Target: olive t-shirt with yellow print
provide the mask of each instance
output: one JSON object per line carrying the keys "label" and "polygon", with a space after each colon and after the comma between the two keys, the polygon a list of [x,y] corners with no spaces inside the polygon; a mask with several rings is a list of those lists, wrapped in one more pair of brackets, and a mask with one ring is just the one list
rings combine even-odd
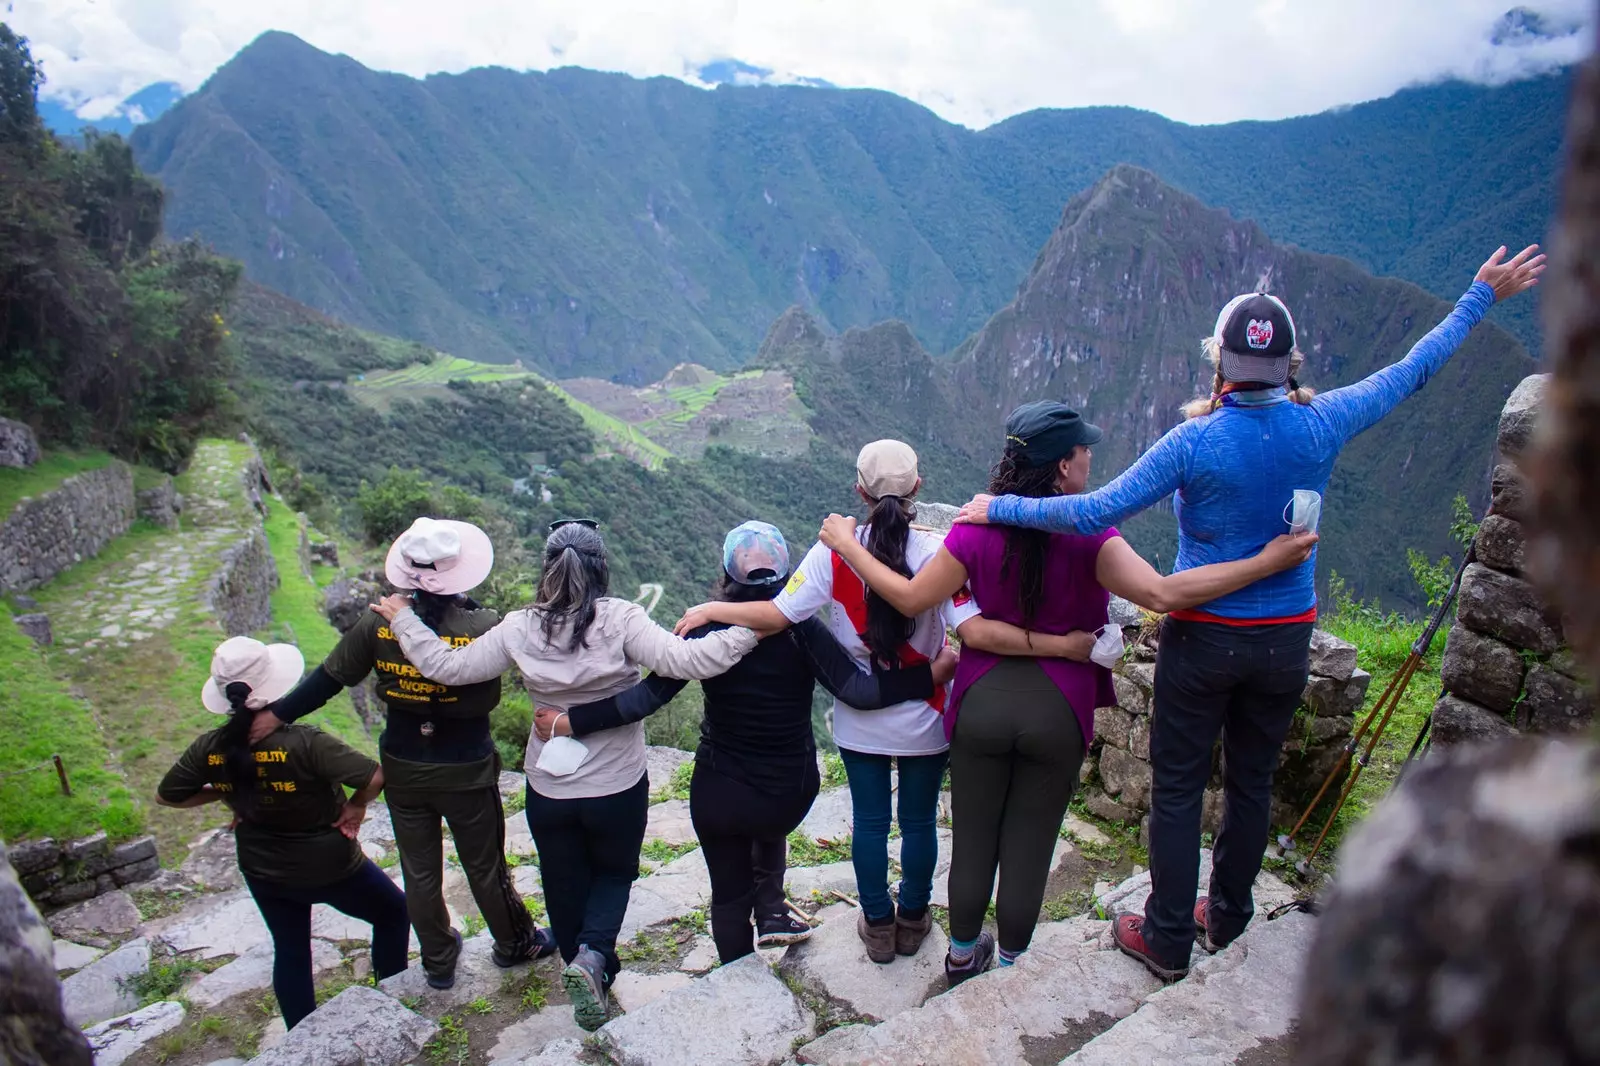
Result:
{"label": "olive t-shirt with yellow print", "polygon": [[[501,700],[500,678],[467,685],[444,685],[425,678],[406,658],[385,619],[370,612],[347,632],[321,666],[328,675],[347,688],[360,684],[370,671],[376,673],[377,693],[389,714],[381,746],[386,753],[421,762],[469,762],[488,757],[494,751],[488,716]],[[496,611],[452,605],[444,611],[439,627],[439,639],[458,648],[493,628],[500,620]]]}
{"label": "olive t-shirt with yellow print", "polygon": [[340,881],[358,869],[364,857],[359,845],[333,826],[346,802],[345,786],[356,791],[369,785],[378,763],[337,738],[310,727],[285,724],[251,749],[257,775],[254,788],[242,797],[236,788],[221,729],[206,733],[193,742],[161,781],[157,792],[164,801],[178,803],[195,795],[207,784],[217,789],[240,820],[235,832],[239,868],[250,877],[279,884],[313,887]]}

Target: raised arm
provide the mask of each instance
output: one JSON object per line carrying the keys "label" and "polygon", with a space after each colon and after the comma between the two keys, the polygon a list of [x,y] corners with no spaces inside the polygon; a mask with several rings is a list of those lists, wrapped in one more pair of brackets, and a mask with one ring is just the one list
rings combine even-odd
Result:
{"label": "raised arm", "polygon": [[856,519],[833,514],[825,520],[818,538],[854,569],[871,588],[901,614],[911,618],[931,609],[953,595],[965,585],[968,577],[966,567],[942,546],[917,574],[909,578],[895,572],[878,560],[856,538]]}
{"label": "raised arm", "polygon": [[693,680],[701,680],[723,674],[755,647],[759,637],[752,629],[739,626],[710,633],[699,639],[687,639],[677,636],[655,624],[638,604],[629,604],[623,611],[623,640],[624,652],[629,661],[669,677]]}
{"label": "raised arm", "polygon": [[1501,246],[1480,269],[1474,281],[1446,318],[1415,344],[1405,357],[1354,384],[1315,396],[1311,407],[1325,417],[1346,442],[1375,424],[1425,384],[1446,363],[1493,304],[1533,287],[1544,268],[1544,256],[1537,253],[1538,245],[1531,245],[1508,262],[1500,262],[1507,250]]}
{"label": "raised arm", "polygon": [[508,626],[525,618],[525,612],[512,612],[496,626],[464,646],[457,647],[444,641],[417,616],[405,601],[394,604],[398,597],[389,596],[377,607],[389,620],[389,626],[408,660],[424,677],[448,685],[462,685],[486,681],[499,676],[513,665],[514,660],[507,645]]}
{"label": "raised arm", "polygon": [[1004,524],[1064,533],[1096,534],[1174,494],[1185,482],[1193,449],[1192,436],[1203,429],[1203,422],[1192,420],[1176,426],[1151,447],[1134,464],[1106,486],[1089,493],[1041,498],[1014,496],[978,496],[962,508],[956,522]]}
{"label": "raised arm", "polygon": [[1080,631],[1059,635],[1027,630],[993,619],[975,616],[957,626],[957,634],[963,644],[998,655],[1072,659],[1087,662],[1095,640],[1095,634]]}
{"label": "raised arm", "polygon": [[1120,537],[1108,538],[1101,547],[1096,560],[1096,578],[1104,588],[1151,611],[1163,613],[1204,604],[1277,572],[1299,565],[1309,558],[1318,538],[1314,533],[1278,536],[1254,556],[1243,560],[1202,566],[1168,575],[1160,575]]}
{"label": "raised arm", "polygon": [[[793,636],[806,657],[814,678],[831,694],[844,703],[857,709],[872,710],[916,699],[927,699],[932,697],[936,681],[947,681],[948,677],[936,677],[933,663],[919,663],[892,670],[883,670],[875,667],[869,672],[862,670],[820,620],[813,617],[793,626]],[[947,666],[953,673],[953,659]]]}

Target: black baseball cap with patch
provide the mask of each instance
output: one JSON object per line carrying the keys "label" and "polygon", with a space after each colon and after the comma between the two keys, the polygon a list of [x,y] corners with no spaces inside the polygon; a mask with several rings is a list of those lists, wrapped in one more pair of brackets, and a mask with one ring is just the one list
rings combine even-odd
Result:
{"label": "black baseball cap with patch", "polygon": [[1222,309],[1216,321],[1215,338],[1219,346],[1222,372],[1226,380],[1238,382],[1259,382],[1270,385],[1282,385],[1288,381],[1290,357],[1296,346],[1295,324],[1286,306],[1275,297],[1264,293],[1250,293],[1237,296]]}

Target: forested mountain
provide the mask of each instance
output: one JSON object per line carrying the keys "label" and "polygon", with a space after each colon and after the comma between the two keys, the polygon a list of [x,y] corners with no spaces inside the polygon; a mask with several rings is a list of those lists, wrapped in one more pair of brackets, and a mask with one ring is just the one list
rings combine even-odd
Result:
{"label": "forested mountain", "polygon": [[[250,276],[334,316],[470,357],[507,363],[519,357],[560,377],[582,374],[646,384],[682,361],[726,369],[748,359],[776,315],[797,304],[834,332],[899,318],[930,351],[953,349],[1012,296],[1067,202],[1117,163],[1135,163],[1207,203],[1256,220],[1273,239],[1347,257],[1375,273],[1402,276],[1448,298],[1486,245],[1541,240],[1551,210],[1569,76],[1563,73],[1492,88],[1450,82],[1307,118],[1194,128],[1126,108],[1033,111],[975,133],[888,93],[815,87],[719,87],[714,91],[577,69],[524,73],[491,68],[419,80],[370,70],[280,33],[265,34],[219,71],[203,89],[133,135],[139,161],[169,188],[168,233],[196,234],[245,263]],[[1533,301],[1496,315],[1526,341],[1535,340]]]}

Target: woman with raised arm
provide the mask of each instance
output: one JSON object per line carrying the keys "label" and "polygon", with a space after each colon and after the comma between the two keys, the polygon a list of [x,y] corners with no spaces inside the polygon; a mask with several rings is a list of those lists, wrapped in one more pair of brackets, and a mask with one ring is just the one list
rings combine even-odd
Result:
{"label": "woman with raised arm", "polygon": [[[386,797],[426,982],[435,989],[452,988],[463,944],[445,904],[442,821],[448,824],[457,859],[494,941],[490,959],[501,969],[546,957],[557,949],[550,931],[537,928],[512,883],[505,857],[505,817],[498,784],[501,762],[491,737],[489,717],[501,698],[500,676],[458,687],[426,680],[406,658],[391,630],[377,614],[367,613],[344,634],[329,657],[285,698],[256,720],[251,740],[263,739],[280,721],[291,723],[319,709],[336,694],[377,672],[377,693],[385,708],[385,726],[378,741],[387,787]],[[495,555],[488,534],[471,523],[421,517],[392,543],[384,567],[390,585],[408,595],[413,611],[443,640],[461,647],[494,627],[501,618],[467,597],[491,572]]]}
{"label": "woman with raised arm", "polygon": [[[864,673],[820,620],[812,617],[768,638],[727,673],[702,682],[705,709],[690,791],[691,815],[712,884],[711,925],[720,960],[725,964],[763,947],[794,943],[810,937],[811,927],[789,912],[784,893],[787,836],[802,822],[820,786],[812,721],[812,692],[818,681],[841,702],[864,711],[928,698],[954,675],[956,656],[948,647],[930,663]],[[748,521],[728,533],[723,546],[724,571],[715,593],[718,601],[734,603],[768,602],[776,596],[790,576],[790,550],[777,527]],[[535,720],[539,734],[583,738],[642,719],[675,697],[688,682],[653,675],[618,696],[560,711],[540,709]],[[713,622],[688,634],[697,638],[727,627]]]}
{"label": "woman with raised arm", "polygon": [[[1090,660],[1097,632],[1106,626],[1110,591],[1159,612],[1203,602],[1304,560],[1315,537],[1280,538],[1252,558],[1162,577],[1112,529],[1095,536],[1054,535],[1024,530],[958,526],[912,579],[894,572],[870,556],[856,537],[855,520],[834,515],[825,521],[820,540],[896,609],[913,615],[959,590],[969,589],[982,618],[1021,627],[1027,641],[1043,646],[1047,637],[1074,642],[1070,658],[1006,656],[964,647],[944,723],[951,737],[952,804],[955,835],[949,886],[951,945],[945,971],[952,986],[987,969],[996,957],[997,944],[981,927],[998,877],[998,961],[1007,966],[1029,945],[1039,914],[1057,835],[1093,734],[1094,708],[1114,704],[1109,670]],[[991,490],[1039,498],[1082,492],[1089,478],[1092,448],[1102,432],[1063,404],[1042,400],[1018,407],[1006,421],[1006,448],[992,475]]]}
{"label": "woman with raised arm", "polygon": [[[910,699],[879,710],[861,711],[842,700],[834,701],[833,732],[848,774],[853,820],[852,857],[861,906],[856,928],[870,960],[882,964],[916,953],[932,926],[928,907],[937,860],[937,802],[947,761],[948,740],[942,718],[947,695],[941,687],[928,698]],[[1031,652],[1021,629],[979,618],[969,596],[944,596],[907,616],[872,591],[822,543],[811,548],[775,599],[703,604],[686,613],[677,628],[682,633],[712,622],[748,625],[773,630],[804,622],[831,604],[828,629],[859,666],[899,671],[933,660],[946,645],[946,627],[959,627],[967,647],[987,646],[999,654],[1069,654],[1076,645],[1068,637],[1034,638],[1039,647]],[[939,536],[912,528],[913,500],[921,485],[915,452],[901,441],[883,440],[865,445],[857,460],[857,491],[870,507],[870,523],[861,533],[866,552],[894,572],[906,575],[917,573],[938,552]],[[888,856],[891,804],[897,794],[902,844],[898,899],[890,895]],[[892,786],[891,769],[898,770],[898,788]]]}
{"label": "woman with raised arm", "polygon": [[385,788],[378,763],[329,734],[304,726],[276,724],[258,744],[249,741],[252,724],[299,681],[304,668],[303,656],[290,644],[267,645],[248,637],[233,637],[218,646],[200,698],[205,709],[227,719],[223,725],[198,737],[162,778],[157,791],[158,805],[186,809],[221,800],[232,810],[239,868],[274,942],[273,987],[286,1027],[293,1028],[315,1009],[311,928],[313,904],[326,904],[373,926],[370,959],[379,980],[406,970],[409,928],[404,893],[365,855],[356,840],[369,803]]}
{"label": "woman with raised arm", "polygon": [[[1262,293],[1243,293],[1224,306],[1203,349],[1216,370],[1212,394],[1186,407],[1187,420],[1166,434],[1123,474],[1096,492],[1043,499],[1011,494],[977,497],[963,508],[957,522],[1002,524],[1065,533],[1094,534],[1172,495],[1180,530],[1176,571],[1246,558],[1288,527],[1308,526],[1341,449],[1419,389],[1441,368],[1492,304],[1533,287],[1545,260],[1532,245],[1507,262],[1503,246],[1490,257],[1451,313],[1400,361],[1355,384],[1319,395],[1298,387],[1293,375],[1302,361],[1291,315],[1279,299]],[[1194,940],[1213,951],[1238,938],[1253,915],[1252,887],[1268,842],[1272,775],[1308,675],[1309,643],[1316,613],[1315,553],[1300,565],[1166,617],[1160,633],[1151,746],[1153,773],[1150,848],[1153,890],[1142,915],[1120,915],[1112,926],[1119,946],[1166,980],[1186,975]],[[1225,798],[1209,893],[1196,902],[1201,803],[1218,732],[1224,737]]]}
{"label": "woman with raised arm", "polygon": [[[388,622],[407,660],[430,680],[453,686],[489,681],[515,666],[536,705],[567,707],[619,694],[639,682],[641,666],[669,677],[704,679],[724,672],[757,645],[757,634],[746,628],[728,629],[694,641],[678,639],[654,624],[640,605],[608,596],[609,566],[598,524],[590,520],[562,520],[552,524],[535,601],[530,608],[508,613],[499,624],[461,647],[440,640],[403,597],[390,596],[374,607]],[[557,945],[567,966],[562,976],[579,1025],[593,1031],[608,1018],[608,990],[621,965],[615,950],[645,832],[649,792],[643,722],[636,722],[577,741],[567,736],[547,741],[531,731],[524,764],[527,780],[525,813],[540,859],[540,877]]]}

